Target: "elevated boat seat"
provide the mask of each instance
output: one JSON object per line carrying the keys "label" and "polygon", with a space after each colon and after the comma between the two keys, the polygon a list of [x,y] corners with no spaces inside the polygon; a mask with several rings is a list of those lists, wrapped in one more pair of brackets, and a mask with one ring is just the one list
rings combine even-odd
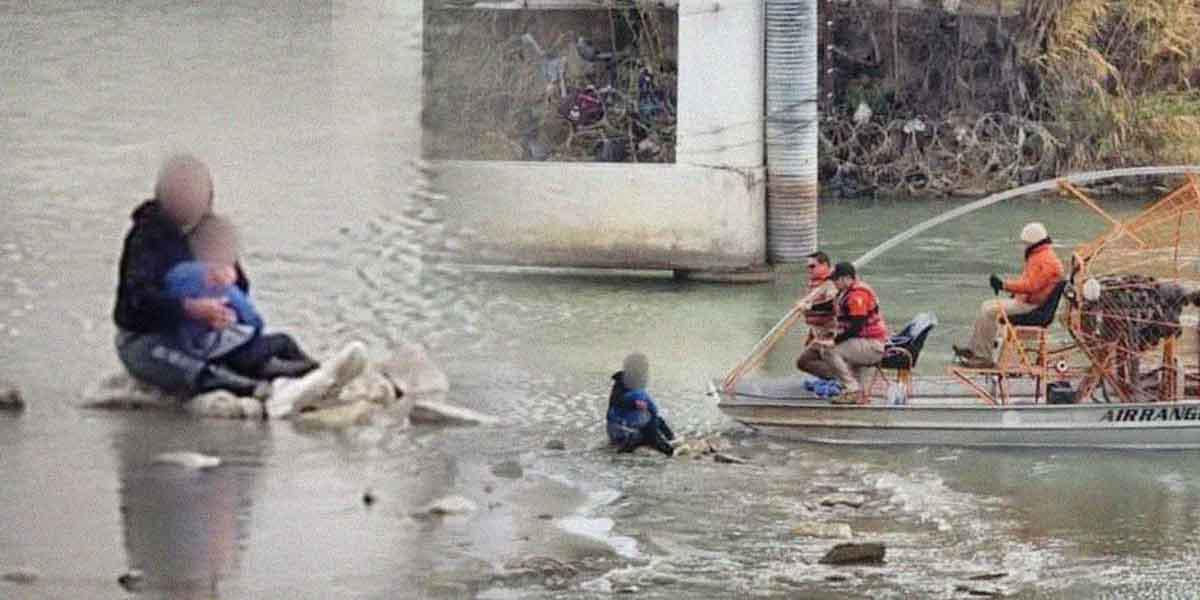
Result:
{"label": "elevated boat seat", "polygon": [[[939,322],[933,313],[919,313],[899,333],[890,337],[886,345],[883,357],[876,369],[877,378],[890,383],[886,371],[895,372],[895,380],[904,387],[906,394],[911,395],[912,389],[911,371],[915,368],[921,352],[928,336]],[[874,379],[868,388],[874,387]]]}
{"label": "elevated boat seat", "polygon": [[[998,315],[1000,346],[993,366],[988,368],[953,367],[950,372],[974,389],[981,398],[990,403],[1007,403],[1008,396],[1005,379],[1017,377],[1029,377],[1035,379],[1035,401],[1044,399],[1049,375],[1051,352],[1048,346],[1048,328],[1052,325],[1068,282],[1064,280],[1057,284],[1045,302],[1030,313],[1010,316],[1003,312]],[[993,392],[989,392],[973,382],[970,378],[982,375],[993,382]]]}

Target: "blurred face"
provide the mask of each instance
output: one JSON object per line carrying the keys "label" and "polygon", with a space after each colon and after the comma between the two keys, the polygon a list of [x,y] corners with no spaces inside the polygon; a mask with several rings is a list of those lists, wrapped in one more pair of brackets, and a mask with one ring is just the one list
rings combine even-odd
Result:
{"label": "blurred face", "polygon": [[849,276],[843,276],[834,280],[836,288],[840,291],[844,291],[850,287],[854,283],[854,278]]}
{"label": "blurred face", "polygon": [[169,219],[186,231],[195,227],[212,209],[213,187],[208,171],[201,165],[184,165],[167,171],[159,184],[157,197]]}
{"label": "blurred face", "polygon": [[214,227],[205,227],[195,232],[191,240],[192,252],[198,260],[208,263],[223,265],[233,265],[236,261],[238,244],[235,233],[232,228],[220,226]]}

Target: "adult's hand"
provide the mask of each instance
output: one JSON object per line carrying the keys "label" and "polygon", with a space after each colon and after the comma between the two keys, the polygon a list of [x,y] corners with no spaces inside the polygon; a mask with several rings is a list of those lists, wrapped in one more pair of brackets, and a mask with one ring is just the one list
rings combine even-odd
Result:
{"label": "adult's hand", "polygon": [[1003,281],[995,274],[991,274],[989,280],[990,285],[994,292],[997,296],[1003,289],[1004,285]]}
{"label": "adult's hand", "polygon": [[211,298],[197,298],[195,299],[185,299],[183,303],[185,313],[192,319],[203,321],[214,329],[219,330],[227,328],[236,321],[236,315],[233,310],[229,308],[225,299]]}

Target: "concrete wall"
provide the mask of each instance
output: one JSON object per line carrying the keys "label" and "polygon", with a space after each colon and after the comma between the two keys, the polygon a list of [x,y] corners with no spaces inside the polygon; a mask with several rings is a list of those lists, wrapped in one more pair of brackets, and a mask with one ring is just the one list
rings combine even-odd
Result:
{"label": "concrete wall", "polygon": [[448,161],[439,163],[433,184],[447,196],[440,208],[443,216],[460,234],[469,259],[485,262],[527,265],[703,270],[743,269],[765,264],[765,236],[764,181],[761,169],[746,171],[663,164],[628,166],[623,164],[531,163]]}
{"label": "concrete wall", "polygon": [[677,160],[676,164],[533,163],[525,162],[435,161],[436,187],[445,195],[439,206],[449,231],[463,233],[464,259],[525,265],[700,270],[747,270],[765,265],[765,194],[763,160],[763,8],[760,0],[742,0],[715,3],[710,0],[680,0]]}

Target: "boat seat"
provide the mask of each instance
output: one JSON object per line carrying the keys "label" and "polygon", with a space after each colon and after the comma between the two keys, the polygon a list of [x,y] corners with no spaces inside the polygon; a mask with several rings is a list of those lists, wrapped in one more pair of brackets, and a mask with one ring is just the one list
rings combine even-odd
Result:
{"label": "boat seat", "polygon": [[929,334],[939,322],[933,313],[919,313],[899,333],[890,337],[885,347],[883,358],[876,367],[876,377],[868,388],[872,388],[879,378],[886,382],[890,382],[885,371],[894,371],[896,381],[905,388],[906,394],[911,395],[912,389],[911,371],[915,368],[924,345]]}
{"label": "boat seat", "polygon": [[1013,316],[1008,319],[1011,325],[1018,327],[1033,327],[1048,328],[1052,323],[1068,282],[1064,280],[1058,283],[1045,302],[1032,312]]}
{"label": "boat seat", "polygon": [[[1035,401],[1044,398],[1049,377],[1051,352],[1049,348],[1048,329],[1053,322],[1068,282],[1064,280],[1058,283],[1047,300],[1032,312],[1011,317],[1002,311],[998,316],[1000,345],[995,357],[994,366],[986,368],[952,367],[951,373],[970,385],[982,397],[990,403],[995,403],[997,399],[1002,403],[1008,402],[1005,380],[1010,378],[1029,377],[1036,381]],[[983,376],[993,381],[999,393],[999,398],[969,381],[974,376]]]}

